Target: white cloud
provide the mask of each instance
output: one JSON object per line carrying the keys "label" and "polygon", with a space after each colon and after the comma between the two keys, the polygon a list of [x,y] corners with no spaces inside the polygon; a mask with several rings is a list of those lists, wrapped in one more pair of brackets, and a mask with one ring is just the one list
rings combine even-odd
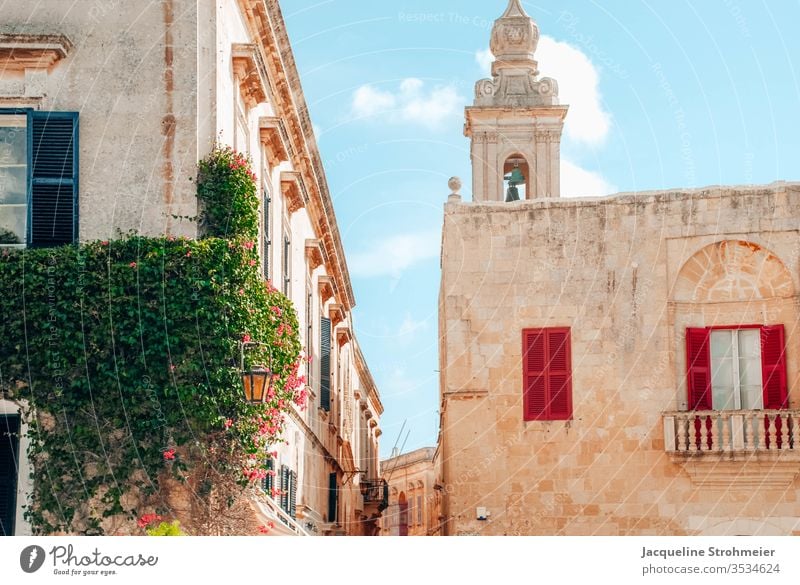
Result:
{"label": "white cloud", "polygon": [[580,197],[609,195],[617,192],[617,188],[598,173],[586,170],[571,162],[562,158],[561,161],[561,193],[562,197]]}
{"label": "white cloud", "polygon": [[419,331],[427,330],[429,321],[425,320],[418,321],[414,319],[410,313],[406,313],[404,320],[400,326],[397,333],[398,337],[410,336]]}
{"label": "white cloud", "polygon": [[357,277],[367,278],[389,276],[395,279],[399,279],[403,272],[414,265],[439,256],[440,248],[440,233],[436,231],[392,235],[378,242],[374,242],[370,248],[351,255],[348,261],[351,273]]}
{"label": "white cloud", "polygon": [[[602,144],[609,132],[611,119],[610,114],[604,109],[599,89],[599,74],[589,57],[579,49],[565,42],[561,42],[547,36],[542,36],[536,53],[541,76],[552,77],[558,81],[560,102],[571,107],[565,123],[565,136],[577,142],[596,146]],[[489,75],[494,57],[487,48],[477,52],[475,56],[476,61],[485,73]]]}
{"label": "white cloud", "polygon": [[357,117],[380,117],[385,121],[396,123],[411,123],[434,129],[439,128],[446,119],[460,114],[465,101],[452,85],[442,85],[427,89],[424,81],[414,78],[409,78],[402,81],[395,92],[375,88],[369,85],[360,86],[353,94],[352,107],[352,114]]}

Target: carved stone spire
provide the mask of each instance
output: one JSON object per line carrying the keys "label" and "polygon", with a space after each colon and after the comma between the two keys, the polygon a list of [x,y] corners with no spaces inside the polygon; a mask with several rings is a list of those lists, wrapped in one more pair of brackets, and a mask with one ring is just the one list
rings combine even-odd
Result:
{"label": "carved stone spire", "polygon": [[527,15],[518,0],[511,0],[505,12],[494,24],[491,36],[490,48],[495,58],[492,68],[493,78],[479,81],[476,86],[475,106],[493,106],[530,107],[558,104],[558,85],[554,79],[546,78],[539,80],[538,64],[535,55],[539,39],[539,29],[533,19]]}

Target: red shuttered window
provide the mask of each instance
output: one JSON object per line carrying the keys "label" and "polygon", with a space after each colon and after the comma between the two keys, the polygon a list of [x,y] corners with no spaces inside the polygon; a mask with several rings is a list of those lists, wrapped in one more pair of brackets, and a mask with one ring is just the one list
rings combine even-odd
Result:
{"label": "red shuttered window", "polygon": [[547,328],[545,329],[527,329],[523,331],[523,415],[525,421],[542,420],[570,420],[572,416],[572,385],[570,328]]}
{"label": "red shuttered window", "polygon": [[[688,406],[689,410],[786,409],[788,403],[784,325],[770,326],[739,326],[687,329],[686,338]],[[756,368],[749,367],[747,361],[755,360]],[[760,359],[761,371],[756,370]]]}

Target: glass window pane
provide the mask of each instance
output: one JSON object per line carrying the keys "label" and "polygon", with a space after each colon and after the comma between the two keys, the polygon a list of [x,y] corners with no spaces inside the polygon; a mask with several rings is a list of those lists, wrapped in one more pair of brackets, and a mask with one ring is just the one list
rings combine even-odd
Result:
{"label": "glass window pane", "polygon": [[763,389],[760,385],[741,386],[742,408],[746,410],[759,410],[763,409]]}
{"label": "glass window pane", "polygon": [[733,341],[731,330],[716,330],[711,332],[710,338],[711,354],[712,358],[716,357],[721,358],[731,358],[733,349],[732,345]]}
{"label": "glass window pane", "polygon": [[27,227],[27,117],[23,115],[0,115],[0,244],[25,244]]}
{"label": "glass window pane", "polygon": [[760,329],[743,329],[738,332],[739,338],[739,353],[740,357],[748,357],[760,359]]}

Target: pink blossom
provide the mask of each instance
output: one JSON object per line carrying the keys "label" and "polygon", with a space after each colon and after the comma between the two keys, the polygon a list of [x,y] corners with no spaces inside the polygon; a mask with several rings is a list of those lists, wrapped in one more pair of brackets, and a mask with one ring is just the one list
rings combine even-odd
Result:
{"label": "pink blossom", "polygon": [[253,267],[257,264],[256,260],[251,259],[249,262],[249,264],[252,268]]}
{"label": "pink blossom", "polygon": [[233,424],[233,423],[232,419],[226,419],[225,424],[224,422],[225,429],[229,429]]}
{"label": "pink blossom", "polygon": [[136,521],[138,526],[143,529],[147,527],[151,524],[162,520],[162,516],[155,514],[146,514],[142,516]]}
{"label": "pink blossom", "polygon": [[174,448],[172,448],[163,452],[163,457],[165,461],[169,461],[175,459],[176,452]]}
{"label": "pink blossom", "polygon": [[251,336],[248,334],[244,334],[242,337],[242,341],[243,343],[247,343],[251,341]]}
{"label": "pink blossom", "polygon": [[243,243],[243,248],[247,250],[251,250],[254,248],[254,244],[252,241],[248,241]]}
{"label": "pink blossom", "polygon": [[137,263],[135,262],[131,262],[129,265],[129,267],[135,269],[137,267]]}
{"label": "pink blossom", "polygon": [[101,244],[103,246],[107,246],[109,245],[109,241],[105,240],[107,241],[102,241]]}

